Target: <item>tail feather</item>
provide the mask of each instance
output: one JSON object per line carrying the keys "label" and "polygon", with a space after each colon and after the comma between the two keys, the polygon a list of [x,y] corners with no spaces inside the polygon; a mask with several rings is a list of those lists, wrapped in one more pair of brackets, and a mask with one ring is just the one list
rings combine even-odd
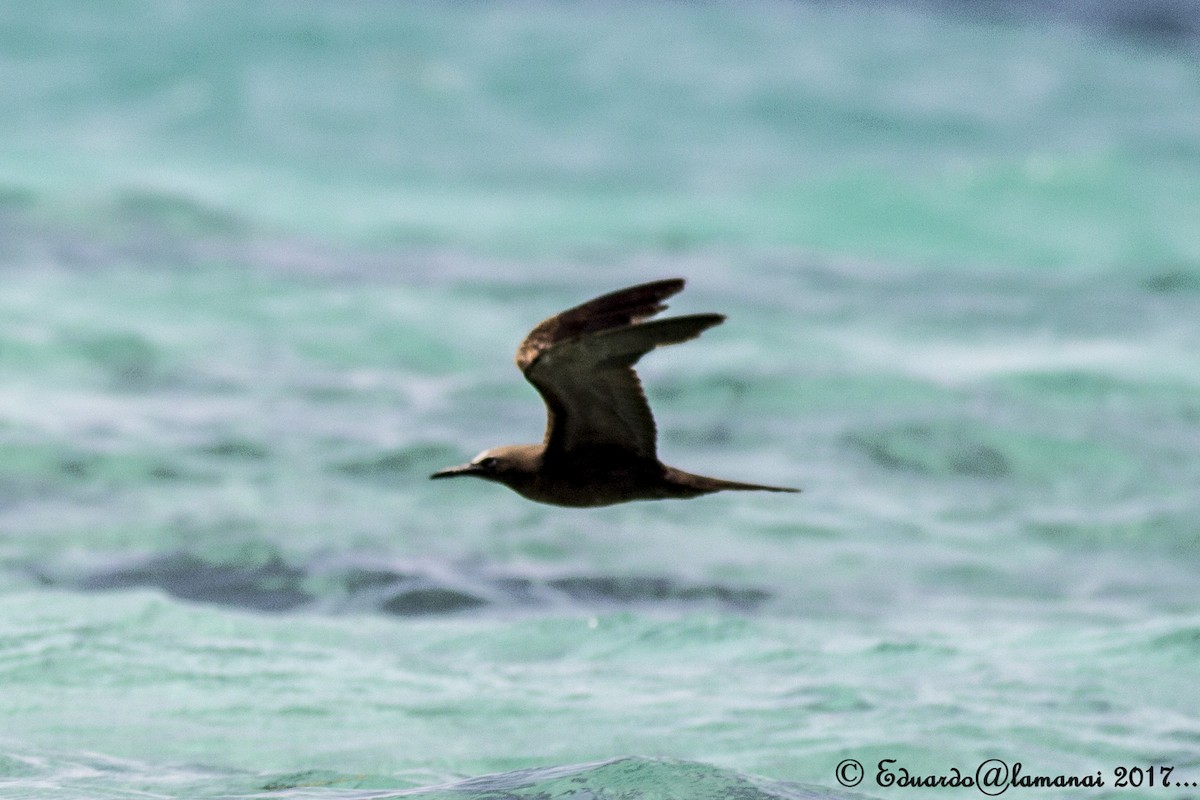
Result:
{"label": "tail feather", "polygon": [[789,493],[799,493],[803,490],[797,488],[772,486],[731,481],[720,479],[708,478],[709,483],[714,486],[716,491],[725,490],[754,491],[763,491]]}
{"label": "tail feather", "polygon": [[800,493],[802,489],[748,483],[727,480],[692,474],[673,468],[668,467],[666,473],[669,481],[681,488],[693,490],[697,495],[727,490],[742,491],[763,491],[787,493]]}

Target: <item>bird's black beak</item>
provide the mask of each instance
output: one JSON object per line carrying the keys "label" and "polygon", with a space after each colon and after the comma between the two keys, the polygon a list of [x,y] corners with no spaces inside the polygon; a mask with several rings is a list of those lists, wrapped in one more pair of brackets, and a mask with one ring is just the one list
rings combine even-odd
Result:
{"label": "bird's black beak", "polygon": [[468,463],[462,465],[446,468],[438,471],[430,475],[430,479],[436,479],[449,478],[462,476],[479,475],[483,470],[477,465]]}

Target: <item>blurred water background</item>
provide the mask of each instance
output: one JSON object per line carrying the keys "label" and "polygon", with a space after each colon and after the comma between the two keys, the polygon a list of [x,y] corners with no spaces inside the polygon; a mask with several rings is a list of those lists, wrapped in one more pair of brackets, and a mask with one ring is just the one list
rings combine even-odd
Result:
{"label": "blurred water background", "polygon": [[[834,765],[850,757],[867,764],[866,795],[916,798],[921,792],[872,785],[879,758],[933,775],[1003,757],[1036,772],[1107,776],[1088,797],[1184,796],[1188,790],[1116,789],[1114,767],[1173,765],[1176,780],[1200,781],[1200,11],[1198,3],[716,3],[64,2],[31,6],[4,0],[0,19],[0,795],[27,797],[680,797],[841,797]],[[703,474],[805,487],[804,495],[726,495],[581,512],[538,506],[485,482],[429,483],[427,474],[492,445],[540,438],[543,408],[510,359],[533,322],[600,292],[672,275],[690,279],[673,310],[729,314],[704,340],[648,356],[640,369],[658,418],[663,460]]]}

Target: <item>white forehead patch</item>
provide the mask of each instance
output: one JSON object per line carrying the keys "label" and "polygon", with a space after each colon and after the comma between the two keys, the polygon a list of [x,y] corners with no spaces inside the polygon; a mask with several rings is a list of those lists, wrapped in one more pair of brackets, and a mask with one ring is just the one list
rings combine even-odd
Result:
{"label": "white forehead patch", "polygon": [[491,450],[489,449],[481,452],[475,457],[471,460],[470,464],[477,464],[483,460],[491,455]]}

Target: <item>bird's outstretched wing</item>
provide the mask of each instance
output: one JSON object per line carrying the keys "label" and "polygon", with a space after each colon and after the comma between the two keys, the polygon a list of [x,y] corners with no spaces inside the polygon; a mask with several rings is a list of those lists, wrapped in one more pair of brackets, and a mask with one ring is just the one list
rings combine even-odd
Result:
{"label": "bird's outstretched wing", "polygon": [[642,458],[656,459],[656,432],[652,413],[633,367],[641,356],[657,346],[685,342],[725,319],[720,314],[704,314],[645,321],[666,308],[663,300],[680,291],[685,283],[680,278],[639,285],[598,297],[543,321],[530,332],[517,351],[516,363],[546,401],[548,417],[545,440],[547,458],[597,447],[622,449]]}

